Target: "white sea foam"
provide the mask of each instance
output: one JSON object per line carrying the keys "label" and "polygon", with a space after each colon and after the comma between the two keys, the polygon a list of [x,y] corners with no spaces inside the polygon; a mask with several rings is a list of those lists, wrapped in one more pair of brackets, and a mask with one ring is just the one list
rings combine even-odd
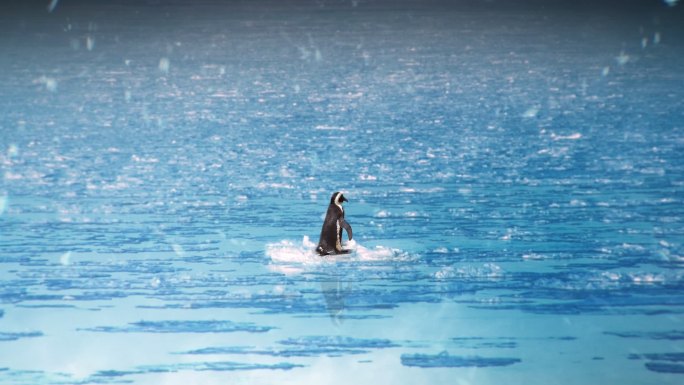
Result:
{"label": "white sea foam", "polygon": [[328,125],[322,124],[324,125],[319,125],[315,126],[314,130],[329,131],[349,131],[351,127],[343,126]]}
{"label": "white sea foam", "polygon": [[320,256],[315,251],[316,245],[308,236],[304,236],[301,242],[297,242],[290,240],[285,240],[275,243],[270,243],[266,245],[266,254],[270,259],[269,269],[286,274],[298,274],[311,269],[329,264],[352,262],[405,261],[410,259],[409,254],[401,250],[384,246],[376,246],[372,248],[365,247],[352,240],[346,243],[344,247],[352,251],[348,254]]}
{"label": "white sea foam", "polygon": [[551,136],[552,140],[556,141],[563,140],[577,140],[582,138],[582,135],[579,133],[574,133],[567,135],[558,135],[552,132]]}
{"label": "white sea foam", "polygon": [[492,263],[486,263],[481,265],[446,266],[434,273],[434,277],[439,280],[445,280],[457,278],[466,278],[473,279],[471,278],[501,279],[506,273],[499,265]]}

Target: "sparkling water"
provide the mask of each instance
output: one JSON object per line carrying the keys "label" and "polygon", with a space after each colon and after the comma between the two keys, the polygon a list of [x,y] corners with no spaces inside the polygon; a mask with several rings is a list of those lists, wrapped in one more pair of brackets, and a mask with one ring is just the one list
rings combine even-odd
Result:
{"label": "sparkling water", "polygon": [[[680,384],[684,378],[684,19],[678,2],[481,2],[356,1],[242,2],[198,1],[83,2],[53,1],[1,4],[0,8],[0,384],[368,384]],[[354,229],[353,254],[321,257],[313,252],[332,192],[344,191],[346,219]]]}

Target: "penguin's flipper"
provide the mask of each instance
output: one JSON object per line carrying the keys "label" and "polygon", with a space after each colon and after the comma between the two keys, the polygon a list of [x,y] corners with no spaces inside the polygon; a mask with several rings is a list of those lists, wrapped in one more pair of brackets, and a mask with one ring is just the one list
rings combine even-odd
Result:
{"label": "penguin's flipper", "polygon": [[348,224],[344,218],[340,218],[339,221],[340,226],[347,232],[349,241],[350,240],[352,240],[352,229],[350,225]]}
{"label": "penguin's flipper", "polygon": [[352,252],[352,250],[348,249],[342,249],[338,251],[337,250],[336,254],[348,254]]}
{"label": "penguin's flipper", "polygon": [[318,246],[316,250],[319,256],[325,256],[330,254],[330,252],[326,250],[321,246]]}

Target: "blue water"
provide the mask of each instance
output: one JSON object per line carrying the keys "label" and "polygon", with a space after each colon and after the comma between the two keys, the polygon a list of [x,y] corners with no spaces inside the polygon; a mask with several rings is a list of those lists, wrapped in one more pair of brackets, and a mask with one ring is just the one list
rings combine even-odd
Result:
{"label": "blue water", "polygon": [[[64,0],[0,5],[0,382],[4,384],[295,384],[393,383],[398,384],[680,384],[684,379],[684,29],[681,4],[597,2],[452,2],[221,2],[217,1],[77,2]],[[354,229],[353,254],[320,258],[313,251],[331,193],[340,190],[347,196],[346,218]]]}

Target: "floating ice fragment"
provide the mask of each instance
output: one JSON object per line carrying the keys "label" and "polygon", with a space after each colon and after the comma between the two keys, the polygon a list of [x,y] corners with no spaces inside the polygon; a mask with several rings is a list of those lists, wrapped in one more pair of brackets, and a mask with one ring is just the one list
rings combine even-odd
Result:
{"label": "floating ice fragment", "polygon": [[621,51],[621,53],[615,58],[618,65],[622,65],[620,66],[627,64],[630,60],[630,56],[628,55],[623,51]]}
{"label": "floating ice fragment", "polygon": [[655,32],[653,38],[653,44],[659,44],[661,40],[661,36],[659,32]]}
{"label": "floating ice fragment", "polygon": [[32,83],[37,84],[43,84],[47,90],[51,92],[55,92],[57,89],[57,80],[53,78],[44,76],[41,76],[41,77],[37,79]]}
{"label": "floating ice fragment", "polygon": [[94,37],[90,36],[87,36],[86,41],[86,47],[88,51],[92,51],[94,47],[95,43],[95,41]]}
{"label": "floating ice fragment", "polygon": [[45,85],[47,90],[51,92],[55,92],[57,89],[57,81],[53,78],[46,78]]}
{"label": "floating ice fragment", "polygon": [[7,171],[6,173],[5,171],[4,178],[6,180],[19,180],[23,179],[23,176],[21,174],[13,173],[9,171]]}
{"label": "floating ice fragment", "polygon": [[601,276],[611,281],[618,281],[621,279],[621,275],[619,273],[611,272],[605,272],[601,274]]}
{"label": "floating ice fragment", "polygon": [[134,154],[131,156],[131,160],[138,163],[158,163],[159,161],[159,159],[152,157],[144,157],[138,156],[135,154]]}
{"label": "floating ice fragment", "polygon": [[577,140],[582,138],[582,135],[579,133],[573,133],[569,135],[558,135],[552,132],[551,137],[554,141],[563,140]]}
{"label": "floating ice fragment", "polygon": [[610,66],[607,66],[603,68],[601,72],[602,76],[607,76],[610,72]]}
{"label": "floating ice fragment", "polygon": [[172,247],[174,251],[179,257],[183,257],[185,253],[185,252],[182,246],[178,244],[173,244]]}
{"label": "floating ice fragment", "polygon": [[58,4],[59,0],[51,0],[47,7],[48,12],[52,13]]}
{"label": "floating ice fragment", "polygon": [[161,283],[161,279],[160,278],[155,276],[150,281],[149,285],[153,288],[157,288],[159,287]]}
{"label": "floating ice fragment", "polygon": [[643,37],[641,41],[641,45],[642,49],[645,49],[648,45],[648,39],[649,38]]}
{"label": "floating ice fragment", "polygon": [[308,60],[310,54],[309,50],[302,46],[299,46],[297,47],[300,53],[300,59],[304,60]]}
{"label": "floating ice fragment", "polygon": [[376,181],[377,179],[377,177],[373,175],[367,174],[360,174],[358,178],[363,181]]}
{"label": "floating ice fragment", "polygon": [[668,6],[673,7],[677,4],[679,0],[664,0],[664,1]]}
{"label": "floating ice fragment", "polygon": [[71,251],[68,251],[60,256],[60,263],[64,266],[68,266],[70,263],[71,253],[72,255]]}
{"label": "floating ice fragment", "polygon": [[391,214],[389,211],[383,210],[381,210],[374,214],[374,217],[379,218],[386,218],[391,216]]}
{"label": "floating ice fragment", "polygon": [[341,126],[329,125],[322,124],[324,125],[317,125],[314,129],[318,130],[329,131],[346,131],[350,130],[350,128],[345,126]]}
{"label": "floating ice fragment", "polygon": [[168,73],[169,71],[170,66],[170,62],[168,58],[164,57],[160,59],[159,64],[158,66],[160,71],[164,73]]}
{"label": "floating ice fragment", "polygon": [[8,158],[11,158],[17,156],[19,152],[18,147],[18,146],[14,144],[10,144],[8,148],[7,155]]}
{"label": "floating ice fragment", "polygon": [[271,258],[270,270],[288,275],[299,274],[310,268],[315,268],[322,265],[330,263],[341,263],[350,262],[354,263],[363,262],[394,261],[394,262],[405,261],[412,259],[411,255],[398,249],[380,246],[370,249],[358,244],[353,240],[347,242],[345,248],[351,250],[351,253],[337,256],[333,255],[322,257],[315,252],[315,248],[316,244],[311,241],[308,236],[304,236],[300,245],[287,239],[277,243],[271,243],[266,245],[266,255]]}
{"label": "floating ice fragment", "polygon": [[540,108],[537,106],[533,106],[529,108],[523,113],[522,117],[527,118],[532,118],[536,117],[538,113]]}

